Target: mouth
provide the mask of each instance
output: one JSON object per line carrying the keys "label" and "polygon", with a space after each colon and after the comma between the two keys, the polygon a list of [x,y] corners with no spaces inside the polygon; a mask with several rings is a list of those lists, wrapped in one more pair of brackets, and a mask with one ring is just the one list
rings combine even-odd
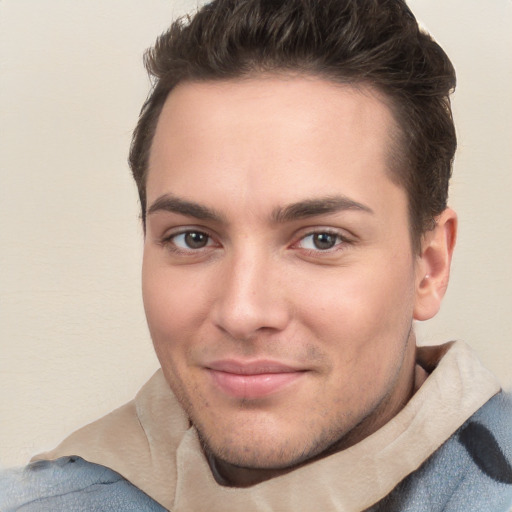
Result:
{"label": "mouth", "polygon": [[278,362],[265,360],[249,362],[243,362],[231,360],[215,361],[206,366],[214,384],[221,392],[233,398],[251,400],[262,398],[282,390],[303,377],[308,371],[291,367]]}

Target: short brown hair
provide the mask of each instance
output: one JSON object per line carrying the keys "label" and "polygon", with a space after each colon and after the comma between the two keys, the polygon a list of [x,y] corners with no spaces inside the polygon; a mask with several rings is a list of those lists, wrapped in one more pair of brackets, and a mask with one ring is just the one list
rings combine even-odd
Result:
{"label": "short brown hair", "polygon": [[405,189],[408,195],[411,232],[416,247],[422,233],[435,226],[435,218],[446,208],[449,182],[456,145],[456,138],[449,97],[455,86],[455,71],[447,55],[431,37],[419,28],[415,18],[403,0],[215,0],[200,9],[195,15],[175,21],[146,53],[145,64],[155,83],[144,105],[132,139],[129,161],[138,188],[144,222],[146,211],[146,178],[149,154],[157,122],[166,98],[177,84],[187,81],[229,80],[261,73],[290,71],[319,76],[338,83],[369,85],[382,93],[389,101],[400,131],[393,149],[391,178]]}

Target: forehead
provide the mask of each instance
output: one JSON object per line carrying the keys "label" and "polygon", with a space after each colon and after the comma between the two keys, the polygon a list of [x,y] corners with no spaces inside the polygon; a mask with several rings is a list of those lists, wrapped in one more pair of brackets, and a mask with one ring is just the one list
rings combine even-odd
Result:
{"label": "forehead", "polygon": [[337,193],[348,195],[357,201],[363,189],[376,192],[382,181],[390,181],[388,175],[392,135],[395,130],[393,115],[382,97],[371,88],[341,85],[313,77],[271,76],[240,80],[181,84],[169,95],[159,119],[150,155],[147,186],[148,204],[162,193],[172,193],[208,203],[216,190],[234,198],[258,196],[260,205],[301,200],[306,195],[328,196]]}

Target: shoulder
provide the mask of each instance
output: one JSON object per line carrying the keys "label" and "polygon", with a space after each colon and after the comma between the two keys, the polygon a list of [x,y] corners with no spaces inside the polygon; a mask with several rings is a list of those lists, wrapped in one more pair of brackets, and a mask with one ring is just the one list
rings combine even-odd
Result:
{"label": "shoulder", "polygon": [[375,512],[387,510],[423,512],[441,511],[450,512],[464,512],[471,510],[494,512],[510,512],[512,508],[512,395],[501,392],[492,398],[472,416],[418,469],[401,482],[386,499],[370,509]]}
{"label": "shoulder", "polygon": [[117,473],[105,467],[87,462],[79,457],[63,457],[53,461],[38,461],[20,469],[0,471],[0,511],[5,512],[13,512],[20,510],[31,512],[69,511],[74,512],[108,511],[129,512],[162,512],[166,510]]}

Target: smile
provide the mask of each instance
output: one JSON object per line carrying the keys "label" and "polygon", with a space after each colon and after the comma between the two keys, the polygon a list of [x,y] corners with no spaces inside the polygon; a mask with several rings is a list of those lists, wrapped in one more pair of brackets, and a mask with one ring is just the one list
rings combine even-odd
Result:
{"label": "smile", "polygon": [[262,361],[246,364],[230,361],[219,361],[208,366],[207,368],[212,378],[214,385],[224,393],[234,398],[250,400],[264,397],[279,391],[301,378],[306,372],[300,369],[295,369],[288,366],[273,362]]}

